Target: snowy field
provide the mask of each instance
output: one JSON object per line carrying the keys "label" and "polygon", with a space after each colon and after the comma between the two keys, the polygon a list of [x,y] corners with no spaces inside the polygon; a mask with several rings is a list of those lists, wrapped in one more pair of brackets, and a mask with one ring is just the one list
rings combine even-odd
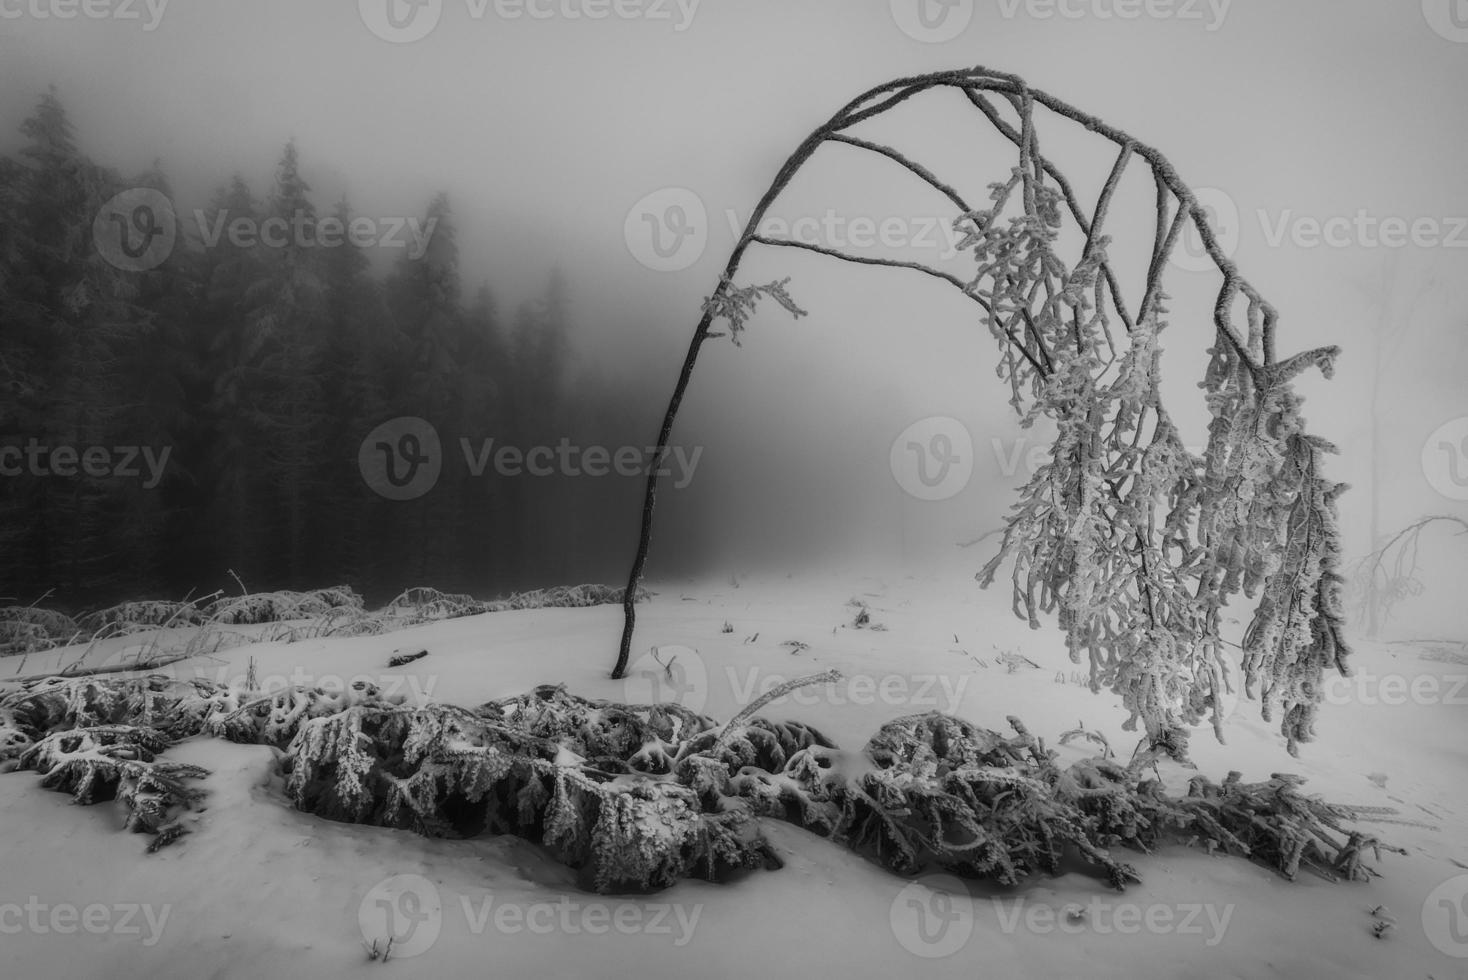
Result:
{"label": "snowy field", "polygon": [[[1468,751],[1462,647],[1421,643],[1361,647],[1354,679],[1332,684],[1317,740],[1294,759],[1248,701],[1230,714],[1223,746],[1204,727],[1193,736],[1192,758],[1214,780],[1237,768],[1247,781],[1293,771],[1327,801],[1396,809],[1398,823],[1365,826],[1410,853],[1383,854],[1371,883],[1333,884],[1305,871],[1292,883],[1264,867],[1179,845],[1149,855],[1120,852],[1144,877],[1122,894],[1081,870],[1007,889],[924,876],[911,883],[795,826],[765,822],[787,866],[720,885],[689,881],[655,895],[599,896],[576,889],[573,873],[520,839],[429,840],[404,832],[329,822],[289,808],[269,748],[198,737],[170,750],[167,757],[207,766],[209,801],[186,838],[150,856],[143,836],[122,833],[118,805],[72,806],[66,794],[42,791],[33,772],[0,774],[2,977],[153,978],[357,977],[366,970],[446,977],[1312,977],[1468,977],[1468,785],[1460,778]],[[778,682],[836,667],[846,680],[786,696],[762,713],[807,722],[855,753],[885,720],[921,711],[947,710],[996,730],[1014,713],[1068,762],[1093,752],[1083,741],[1059,748],[1057,736],[1079,724],[1103,734],[1124,758],[1135,744],[1116,697],[1089,693],[1051,628],[1033,633],[1011,615],[1005,590],[980,591],[966,562],[877,577],[857,572],[651,584],[657,595],[640,609],[634,652],[656,646],[671,675],[646,655],[625,682],[607,678],[621,620],[618,607],[499,612],[374,637],[249,646],[167,668],[216,680],[242,679],[253,657],[261,685],[338,684],[362,677],[408,696],[471,705],[555,681],[584,696],[633,701],[672,697],[723,720]],[[33,675],[76,660],[76,649],[29,656],[23,672]],[[88,663],[114,662],[131,639],[92,650]],[[390,655],[427,649],[429,655],[395,671],[384,667]],[[366,952],[391,932],[398,938],[386,964]],[[1188,771],[1164,766],[1170,788],[1185,787]],[[871,622],[858,630],[854,600],[867,606]],[[0,662],[0,679],[21,669],[15,658]]]}

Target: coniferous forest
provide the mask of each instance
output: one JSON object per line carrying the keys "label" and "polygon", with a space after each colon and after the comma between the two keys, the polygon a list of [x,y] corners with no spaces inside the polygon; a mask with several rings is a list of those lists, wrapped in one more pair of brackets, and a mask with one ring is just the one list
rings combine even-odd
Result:
{"label": "coniferous forest", "polygon": [[117,979],[406,976],[895,978],[1468,977],[1468,374],[1468,116],[1468,0],[1251,4],[1220,0],[877,0],[864,4],[680,0],[365,0],[347,3],[0,0],[0,827],[0,976]]}
{"label": "coniferous forest", "polygon": [[[165,262],[142,272],[120,267],[98,249],[93,224],[110,198],[141,187],[171,198],[170,177],[160,166],[129,176],[87,156],[55,91],[44,94],[21,127],[19,152],[0,157],[0,324],[0,467],[0,596],[73,609],[132,597],[349,584],[372,601],[420,583],[481,596],[557,583],[620,578],[632,545],[642,476],[618,471],[596,481],[482,465],[485,438],[500,446],[639,445],[651,421],[643,393],[618,389],[575,361],[567,281],[549,268],[538,300],[501,310],[489,282],[460,268],[453,211],[446,193],[428,200],[417,227],[432,230],[424,250],[377,263],[347,234],[327,248],[330,227],[351,227],[352,202],[315,200],[296,143],[287,141],[265,181],[226,174],[202,215],[214,241],[180,231]],[[402,417],[428,420],[439,436],[443,470],[429,491],[410,499],[386,499],[365,480],[358,453],[374,428]],[[277,245],[216,231],[240,222],[262,228],[273,217],[293,228]]]}

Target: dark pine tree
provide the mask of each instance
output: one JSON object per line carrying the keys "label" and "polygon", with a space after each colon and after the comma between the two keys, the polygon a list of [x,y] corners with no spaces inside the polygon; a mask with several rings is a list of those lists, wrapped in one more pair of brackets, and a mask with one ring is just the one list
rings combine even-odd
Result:
{"label": "dark pine tree", "polygon": [[423,417],[438,430],[445,457],[441,480],[429,493],[415,500],[395,502],[388,508],[394,551],[404,557],[399,569],[415,582],[453,587],[458,577],[453,561],[463,516],[457,504],[463,492],[464,469],[457,454],[459,433],[453,427],[461,414],[460,345],[464,331],[456,233],[447,196],[440,192],[430,202],[422,227],[428,242],[421,250],[411,249],[399,259],[387,284],[388,309],[394,328],[393,342],[400,364],[387,393],[395,415]]}
{"label": "dark pine tree", "polygon": [[258,441],[255,459],[268,477],[267,531],[274,554],[267,567],[272,578],[298,588],[309,585],[307,562],[309,508],[318,453],[327,419],[321,384],[313,373],[320,360],[324,304],[316,212],[308,196],[310,188],[300,173],[296,144],[287,142],[276,171],[275,184],[262,225],[259,277],[246,288],[246,330],[252,346],[246,365],[249,384],[241,406]]}

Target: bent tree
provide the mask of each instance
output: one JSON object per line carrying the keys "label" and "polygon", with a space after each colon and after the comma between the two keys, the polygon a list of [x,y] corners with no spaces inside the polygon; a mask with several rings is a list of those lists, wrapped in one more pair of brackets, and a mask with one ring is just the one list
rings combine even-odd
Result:
{"label": "bent tree", "polygon": [[1424,593],[1425,586],[1419,575],[1422,537],[1426,528],[1439,522],[1458,526],[1457,535],[1468,534],[1468,521],[1453,515],[1430,515],[1419,518],[1388,537],[1382,545],[1360,559],[1346,570],[1346,591],[1356,615],[1358,627],[1363,628],[1367,637],[1374,640],[1379,637],[1381,628],[1390,618],[1398,603]]}
{"label": "bent tree", "polygon": [[[1230,683],[1220,617],[1227,600],[1241,593],[1255,605],[1241,644],[1245,694],[1260,700],[1266,721],[1278,714],[1291,753],[1312,737],[1326,667],[1347,673],[1335,500],[1344,487],[1325,477],[1321,458],[1335,448],[1305,431],[1291,380],[1312,366],[1329,376],[1338,348],[1326,347],[1280,359],[1276,352],[1277,313],[1226,256],[1196,196],[1159,151],[1013,75],[978,67],[896,79],[859,95],[808,136],[786,160],[747,221],[695,329],[658,433],[658,451],[665,451],[700,350],[721,320],[735,344],[760,299],[771,297],[797,317],[803,313],[780,282],[736,286],[735,275],[750,246],[804,248],[842,261],[912,270],[946,283],[969,299],[999,347],[998,372],[1024,425],[1049,418],[1056,432],[1050,451],[1008,515],[999,551],[978,576],[985,587],[1009,563],[1015,611],[1038,629],[1040,613],[1056,615],[1074,662],[1089,662],[1091,688],[1115,691],[1154,744],[1171,744],[1208,716],[1221,740],[1223,694]],[[819,244],[768,237],[758,232],[767,211],[816,151],[831,146],[883,156],[948,200],[974,269],[964,277],[918,262],[853,255]],[[970,201],[902,150],[852,135],[849,131],[931,90],[956,90],[1014,149],[1015,161],[982,203]],[[1212,341],[1201,385],[1211,420],[1204,454],[1189,452],[1161,398],[1159,336],[1169,323],[1163,281],[1171,253],[1190,222],[1221,279],[1211,318]],[[1133,306],[1108,253],[1107,223],[1114,195],[1128,167],[1145,167],[1155,185],[1155,232]],[[1041,146],[1041,126],[1079,125],[1113,145],[1116,156],[1096,201],[1088,208]],[[624,596],[624,625],[614,679],[626,672],[635,621],[634,601],[648,557],[657,489],[656,466],[647,478],[639,542]]]}

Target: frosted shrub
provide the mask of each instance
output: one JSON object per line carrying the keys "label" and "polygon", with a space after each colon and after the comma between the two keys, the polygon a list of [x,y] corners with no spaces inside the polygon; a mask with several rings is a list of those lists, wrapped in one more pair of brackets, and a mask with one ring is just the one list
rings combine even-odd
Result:
{"label": "frosted shrub", "polygon": [[1372,874],[1362,860],[1386,845],[1343,824],[1383,812],[1334,806],[1299,793],[1300,779],[1282,774],[1252,785],[1232,774],[1220,785],[1195,775],[1185,796],[1173,797],[1144,773],[1163,757],[1186,761],[1186,739],[1162,739],[1123,766],[1105,754],[1062,768],[1043,741],[1010,716],[1010,737],[937,712],[886,723],[858,755],[846,753],[807,724],[766,720],[754,713],[775,696],[830,677],[824,674],[787,682],[723,725],[676,704],[634,705],[584,699],[552,686],[469,709],[451,705],[403,706],[365,685],[340,693],[302,687],[258,699],[199,680],[183,684],[158,676],[122,680],[52,679],[0,699],[0,764],[40,773],[44,787],[69,793],[80,804],[118,798],[128,810],[127,828],[153,835],[152,850],[186,834],[185,815],[201,803],[206,770],[160,757],[176,741],[205,734],[278,747],[288,797],[299,809],[331,819],[403,829],[438,838],[508,833],[539,844],[579,873],[583,887],[602,893],[659,890],[689,876],[721,881],[746,870],[781,866],[761,830],[762,819],[787,820],[845,845],[900,875],[933,868],[1010,885],[1037,873],[1057,873],[1067,853],[1078,854],[1115,888],[1137,880],[1137,871],[1109,853],[1117,844],[1144,851],[1163,840],[1182,840],[1262,861],[1292,878],[1301,867],[1356,881]]}

